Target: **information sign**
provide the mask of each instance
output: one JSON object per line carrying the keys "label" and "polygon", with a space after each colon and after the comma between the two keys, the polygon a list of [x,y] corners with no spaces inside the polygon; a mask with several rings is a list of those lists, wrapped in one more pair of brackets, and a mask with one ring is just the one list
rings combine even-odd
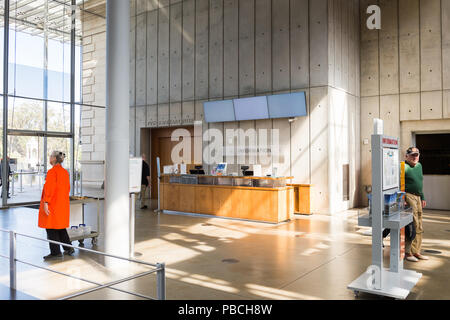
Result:
{"label": "information sign", "polygon": [[142,168],[142,158],[138,157],[134,158],[130,158],[129,167],[129,193],[139,193],[141,190]]}
{"label": "information sign", "polygon": [[399,158],[398,149],[383,148],[383,191],[399,187]]}

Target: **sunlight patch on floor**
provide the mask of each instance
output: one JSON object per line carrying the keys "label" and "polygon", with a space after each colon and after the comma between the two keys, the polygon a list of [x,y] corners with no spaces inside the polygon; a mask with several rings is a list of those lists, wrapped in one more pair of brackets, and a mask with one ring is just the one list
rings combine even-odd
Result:
{"label": "sunlight patch on floor", "polygon": [[192,276],[187,276],[179,279],[179,280],[187,283],[204,287],[217,290],[223,291],[229,293],[237,293],[240,291],[230,285],[226,285],[218,283],[214,281],[215,279],[207,277],[202,277],[202,279],[199,279]]}
{"label": "sunlight patch on floor", "polygon": [[294,292],[273,288],[255,284],[246,284],[246,286],[250,292],[263,298],[280,300],[316,300],[320,298],[314,296],[306,295]]}
{"label": "sunlight patch on floor", "polygon": [[[201,251],[192,249],[182,245],[176,244],[172,242],[160,239],[152,239],[140,242],[136,249],[145,255],[148,251],[152,257],[159,257],[157,258],[159,261],[163,261],[167,264],[173,264],[187,260],[197,256],[201,254]],[[173,253],[176,252],[176,254]]]}

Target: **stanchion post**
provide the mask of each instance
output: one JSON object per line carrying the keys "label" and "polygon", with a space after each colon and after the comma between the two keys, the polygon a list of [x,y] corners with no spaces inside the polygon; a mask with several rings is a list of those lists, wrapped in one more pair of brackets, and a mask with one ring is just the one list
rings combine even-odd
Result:
{"label": "stanchion post", "polygon": [[130,196],[130,244],[130,248],[129,252],[130,258],[134,257],[134,253],[135,235],[135,193],[131,193]]}
{"label": "stanchion post", "polygon": [[157,269],[158,267],[157,276],[157,300],[166,300],[166,292],[165,273],[165,263],[157,263]]}
{"label": "stanchion post", "polygon": [[155,212],[159,213],[161,212],[160,201],[160,181],[161,177],[160,162],[160,158],[158,157],[156,158],[157,164],[157,189],[158,193],[157,206],[158,204],[157,211]]}
{"label": "stanchion post", "polygon": [[10,282],[10,288],[16,290],[17,284],[17,280],[16,276],[17,272],[16,267],[16,235],[14,231],[10,231]]}
{"label": "stanchion post", "polygon": [[14,182],[15,178],[14,174],[10,175],[12,176],[12,191],[11,196],[14,196],[14,192],[15,184]]}
{"label": "stanchion post", "polygon": [[78,190],[77,175],[77,171],[75,170],[73,170],[74,174],[74,176],[72,180],[73,181],[74,195],[78,195]]}

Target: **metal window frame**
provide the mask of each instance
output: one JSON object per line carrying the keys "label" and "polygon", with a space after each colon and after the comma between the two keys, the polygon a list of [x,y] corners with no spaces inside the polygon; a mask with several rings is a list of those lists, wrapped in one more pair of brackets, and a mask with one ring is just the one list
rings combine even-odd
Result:
{"label": "metal window frame", "polygon": [[[8,86],[9,76],[8,78],[9,71],[8,67],[9,57],[9,12],[10,0],[4,0],[4,45],[3,49],[4,53],[3,60],[3,136],[2,169],[1,175],[3,183],[9,179],[7,169],[6,163],[7,159],[7,145],[8,115]],[[5,207],[7,204],[7,188],[2,188],[2,207]]]}

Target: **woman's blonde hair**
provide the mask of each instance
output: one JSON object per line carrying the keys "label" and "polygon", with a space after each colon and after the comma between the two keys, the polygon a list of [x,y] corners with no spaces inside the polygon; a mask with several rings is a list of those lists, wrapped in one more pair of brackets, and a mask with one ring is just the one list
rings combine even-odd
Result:
{"label": "woman's blonde hair", "polygon": [[51,156],[56,158],[57,163],[60,164],[64,161],[65,157],[65,153],[58,151],[53,151],[51,154]]}

